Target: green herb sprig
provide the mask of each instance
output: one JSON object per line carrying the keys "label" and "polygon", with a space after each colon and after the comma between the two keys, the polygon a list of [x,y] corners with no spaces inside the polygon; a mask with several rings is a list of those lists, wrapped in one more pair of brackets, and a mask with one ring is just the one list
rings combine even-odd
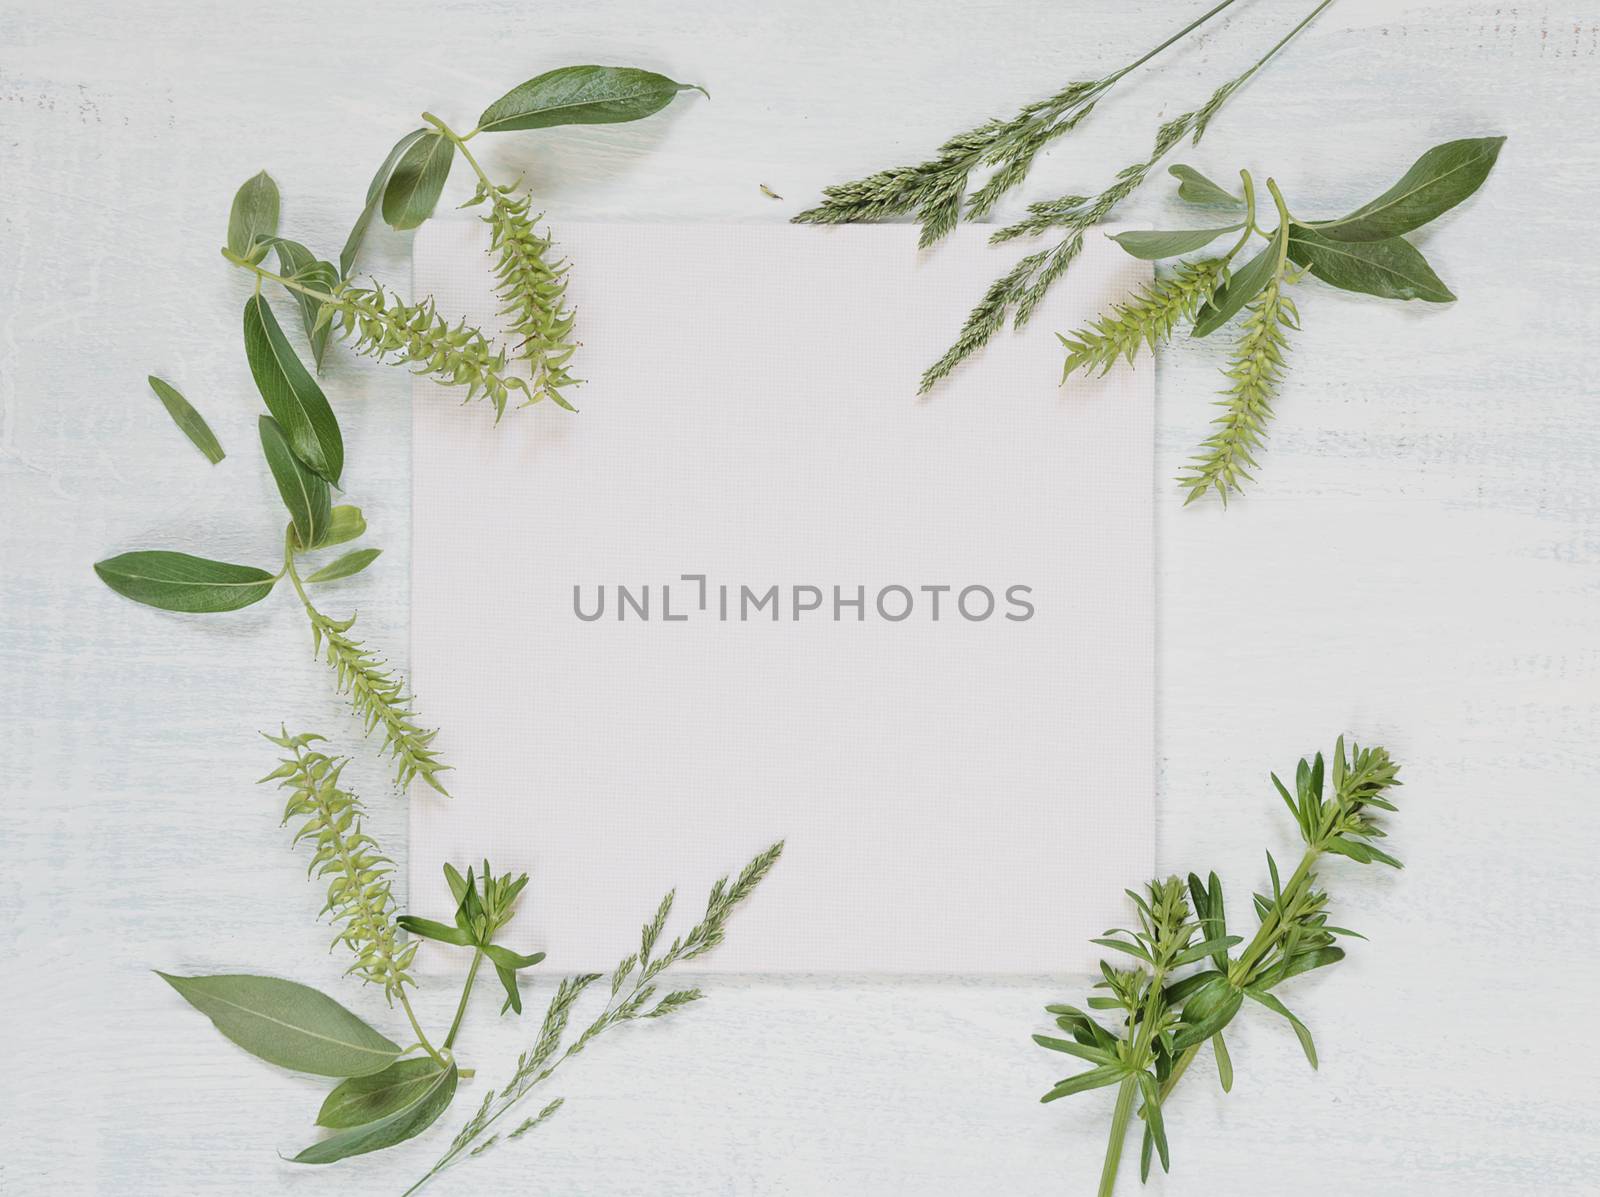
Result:
{"label": "green herb sprig", "polygon": [[[1233,0],[1224,0],[1140,58],[1100,79],[1073,83],[1050,98],[1030,104],[1009,121],[990,121],[947,141],[935,158],[914,167],[897,168],[824,189],[825,203],[794,217],[799,223],[824,224],[875,221],[914,211],[922,226],[921,245],[931,245],[963,219],[974,220],[987,215],[999,198],[1024,180],[1040,149],[1073,130],[1121,79],[1229,7]],[[1000,243],[1062,229],[1064,235],[1051,247],[1026,255],[991,285],[969,315],[955,341],[922,375],[917,393],[925,394],[1002,329],[1009,318],[1018,330],[1026,325],[1040,302],[1080,255],[1088,228],[1105,220],[1144,183],[1154,166],[1188,135],[1197,143],[1225,103],[1332,2],[1322,0],[1247,70],[1219,86],[1204,104],[1161,125],[1149,156],[1123,169],[1107,187],[1093,195],[1067,195],[1029,205],[1027,218],[995,231],[990,241]],[[993,174],[969,198],[966,187],[974,170],[993,167]]]}
{"label": "green herb sprig", "polygon": [[[1251,480],[1286,368],[1288,333],[1299,329],[1299,312],[1289,290],[1308,274],[1339,289],[1383,298],[1442,303],[1456,298],[1406,236],[1467,199],[1483,184],[1496,163],[1504,136],[1452,140],[1426,151],[1387,191],[1344,217],[1311,221],[1293,215],[1275,180],[1265,182],[1278,218],[1275,227],[1262,227],[1253,176],[1241,170],[1242,195],[1234,195],[1187,165],[1172,166],[1181,201],[1236,218],[1232,223],[1191,229],[1132,231],[1113,237],[1125,251],[1140,259],[1158,261],[1197,251],[1223,236],[1239,234],[1223,255],[1177,263],[1171,272],[1082,328],[1059,337],[1066,352],[1062,381],[1078,373],[1103,373],[1120,359],[1132,363],[1141,351],[1166,343],[1187,323],[1194,338],[1204,338],[1238,318],[1235,346],[1224,374],[1227,381],[1210,434],[1179,481],[1190,503],[1211,492],[1225,503]],[[1253,255],[1244,253],[1255,236],[1267,244]]]}
{"label": "green herb sprig", "polygon": [[1357,934],[1328,922],[1328,895],[1318,888],[1317,867],[1329,854],[1399,868],[1401,863],[1376,844],[1385,834],[1379,819],[1396,810],[1390,796],[1399,785],[1398,768],[1383,748],[1347,747],[1340,737],[1327,770],[1322,755],[1298,762],[1293,792],[1274,774],[1273,784],[1294,819],[1303,845],[1301,860],[1285,882],[1270,851],[1266,856],[1272,891],[1252,897],[1258,926],[1248,942],[1229,931],[1221,882],[1213,871],[1204,882],[1197,874],[1149,882],[1142,893],[1127,891],[1137,911],[1137,927],[1110,931],[1092,942],[1118,953],[1127,968],[1101,961],[1100,995],[1087,999],[1089,1010],[1116,1012],[1109,1026],[1077,1006],[1061,1004],[1046,1007],[1069,1038],[1035,1034],[1038,1045],[1086,1061],[1093,1067],[1061,1081],[1040,1099],[1046,1103],[1081,1092],[1115,1086],[1117,1093],[1099,1188],[1100,1197],[1112,1197],[1126,1136],[1135,1115],[1142,1121],[1141,1179],[1147,1179],[1155,1155],[1167,1171],[1171,1154],[1162,1106],[1207,1041],[1212,1045],[1222,1090],[1232,1089],[1233,1068],[1223,1034],[1247,999],[1282,1017],[1293,1030],[1312,1068],[1318,1063],[1311,1032],[1272,991],[1285,980],[1345,958],[1337,939]]}

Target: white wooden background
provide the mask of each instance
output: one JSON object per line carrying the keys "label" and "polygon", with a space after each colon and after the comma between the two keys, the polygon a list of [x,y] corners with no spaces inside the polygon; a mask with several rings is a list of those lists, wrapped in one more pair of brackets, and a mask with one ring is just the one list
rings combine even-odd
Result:
{"label": "white wooden background", "polygon": [[[254,446],[257,409],[237,331],[246,282],[217,256],[233,188],[264,166],[283,186],[285,231],[328,254],[342,242],[377,160],[424,106],[462,122],[522,77],[571,61],[642,63],[711,88],[643,125],[504,137],[482,147],[495,174],[525,174],[553,218],[782,221],[829,182],[919,156],[947,133],[1125,60],[1202,6],[1199,0],[994,3],[453,3],[214,5],[172,0],[5,0],[0,6],[0,791],[0,1003],[4,1011],[0,1191],[394,1193],[435,1156],[441,1135],[327,1172],[279,1161],[307,1141],[322,1086],[260,1066],[225,1042],[148,971],[268,971],[323,985],[389,1026],[380,998],[344,985],[269,794],[252,786],[272,756],[254,732],[288,721],[355,737],[288,595],[228,618],[184,619],[132,607],[96,583],[89,563],[129,547],[163,545],[270,563],[281,516]],[[1224,1099],[1201,1068],[1168,1107],[1177,1171],[1151,1192],[1524,1194],[1595,1192],[1594,859],[1600,767],[1600,414],[1594,406],[1597,16],[1586,3],[1340,3],[1232,104],[1202,147],[1175,155],[1223,179],[1240,165],[1275,174],[1302,207],[1335,214],[1384,187],[1426,146],[1458,135],[1511,135],[1483,193],[1418,238],[1461,302],[1445,309],[1374,302],[1308,285],[1289,381],[1259,487],[1232,510],[1181,508],[1170,479],[1206,423],[1221,344],[1175,349],[1160,364],[1160,856],[1163,868],[1218,867],[1236,900],[1262,880],[1261,848],[1293,849],[1266,776],[1345,731],[1392,747],[1408,780],[1395,834],[1405,873],[1328,869],[1341,920],[1370,934],[1345,964],[1284,993],[1315,1030],[1325,1063],[1313,1076],[1285,1028],[1247,1011],[1234,1037],[1238,1084]],[[1083,977],[1008,982],[718,979],[706,1005],[679,1021],[616,1032],[560,1078],[570,1104],[546,1130],[455,1172],[440,1193],[1086,1193],[1097,1171],[1109,1097],[1036,1105],[1064,1063],[1029,1044],[1045,1002],[1082,993]],[[349,485],[387,555],[341,595],[400,661],[407,641],[408,379],[334,351],[328,381],[350,444]],[[1137,80],[1038,167],[1024,200],[1097,185],[1146,146],[1157,119],[1200,101],[1311,2],[1253,1]],[[182,441],[145,388],[149,371],[173,380],[205,412],[232,455],[214,470]],[[533,1028],[500,1023],[486,990],[462,1047],[490,1082]],[[361,768],[378,831],[398,847],[404,814],[376,768]],[[404,283],[407,238],[374,234],[367,265]],[[1177,210],[1158,181],[1127,214],[1169,219]],[[493,635],[491,602],[462,616],[462,635]],[[440,1024],[454,995],[423,993],[424,1018]],[[530,721],[529,751],[560,751],[560,740]]]}

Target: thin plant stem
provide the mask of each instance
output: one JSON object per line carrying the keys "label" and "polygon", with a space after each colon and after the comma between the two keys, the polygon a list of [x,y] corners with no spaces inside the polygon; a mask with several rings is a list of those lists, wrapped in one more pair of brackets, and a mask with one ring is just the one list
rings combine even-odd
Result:
{"label": "thin plant stem", "polygon": [[1123,1147],[1132,1116],[1134,1098],[1137,1085],[1136,1079],[1130,1076],[1123,1079],[1119,1086],[1097,1197],[1112,1197]]}
{"label": "thin plant stem", "polygon": [[484,957],[481,947],[477,947],[467,973],[461,996],[452,1022],[443,1042],[444,1049],[450,1049],[453,1045],[461,1025],[479,968]]}

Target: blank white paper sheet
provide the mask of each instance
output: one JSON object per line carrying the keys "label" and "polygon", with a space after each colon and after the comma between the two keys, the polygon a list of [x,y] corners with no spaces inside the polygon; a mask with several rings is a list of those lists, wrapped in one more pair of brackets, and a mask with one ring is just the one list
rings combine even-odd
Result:
{"label": "blank white paper sheet", "polygon": [[[972,304],[1016,256],[971,225],[922,254],[912,226],[561,224],[580,339],[573,415],[549,403],[505,414],[422,379],[415,384],[411,675],[426,722],[437,726],[452,799],[412,789],[409,908],[448,922],[452,906],[441,861],[532,874],[507,946],[548,951],[547,971],[606,970],[631,949],[664,891],[677,887],[676,931],[701,911],[710,885],[778,838],[784,858],[703,963],[706,971],[1037,975],[1090,970],[1097,953],[1085,940],[1126,918],[1122,892],[1153,869],[1153,372],[1149,360],[1061,388],[1057,338],[1149,279],[1149,269],[1097,234],[1022,335],[1006,331],[930,396],[916,397],[918,375],[951,341]],[[415,240],[414,292],[488,330],[498,327],[484,224],[433,220]]]}

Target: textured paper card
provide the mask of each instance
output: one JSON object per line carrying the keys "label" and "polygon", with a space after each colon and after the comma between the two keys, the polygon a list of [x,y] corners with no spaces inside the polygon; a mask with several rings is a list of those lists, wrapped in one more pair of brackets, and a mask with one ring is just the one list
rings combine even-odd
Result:
{"label": "textured paper card", "polygon": [[[786,854],[705,967],[748,972],[1043,973],[1092,968],[1087,938],[1124,918],[1121,888],[1148,875],[1153,864],[1153,376],[1148,364],[1061,389],[1056,338],[1150,276],[1099,235],[1023,336],[1006,333],[929,398],[914,397],[919,371],[945,347],[974,299],[1014,255],[990,248],[972,226],[920,256],[910,226],[561,225],[581,336],[575,416],[547,403],[492,424],[492,411],[422,380],[414,390],[412,674],[426,720],[439,726],[453,800],[414,789],[410,851],[411,910],[447,920],[451,904],[439,864],[480,861],[533,875],[508,944],[549,951],[547,970],[606,969],[631,948],[662,893],[677,886],[680,918],[696,914],[711,883],[780,837]],[[416,236],[414,292],[489,329],[496,325],[484,225],[436,220]]]}

